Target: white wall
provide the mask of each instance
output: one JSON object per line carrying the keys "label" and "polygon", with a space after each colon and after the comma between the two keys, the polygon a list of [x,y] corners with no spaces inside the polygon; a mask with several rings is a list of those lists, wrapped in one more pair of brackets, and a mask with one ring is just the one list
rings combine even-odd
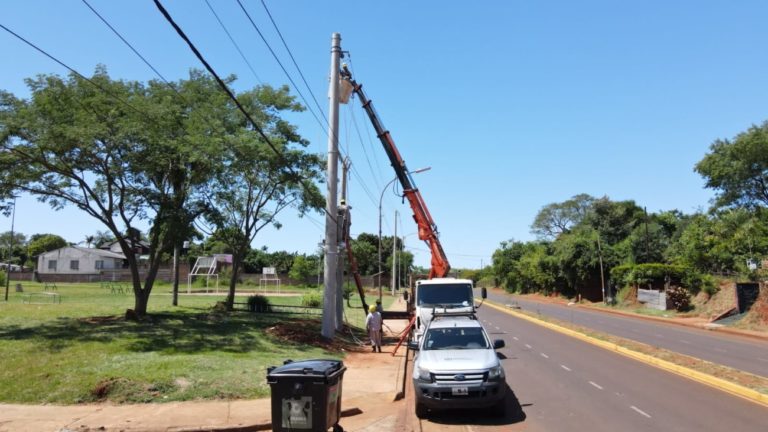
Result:
{"label": "white wall", "polygon": [[[68,247],[49,252],[42,254],[38,257],[38,264],[37,271],[42,274],[49,274],[53,273],[62,274],[80,274],[97,273],[102,270],[121,268],[122,260],[109,257],[100,256],[81,249]],[[71,269],[71,261],[78,261],[78,269]],[[56,261],[56,269],[49,269],[49,263],[54,260]],[[103,267],[100,269],[96,269],[96,261],[103,261]]]}

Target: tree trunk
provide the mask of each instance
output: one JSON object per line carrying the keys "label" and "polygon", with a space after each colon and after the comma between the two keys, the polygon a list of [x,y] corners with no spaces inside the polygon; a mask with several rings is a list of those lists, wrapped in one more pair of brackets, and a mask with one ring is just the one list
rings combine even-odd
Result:
{"label": "tree trunk", "polygon": [[234,303],[236,288],[236,282],[237,282],[240,265],[241,265],[242,257],[238,254],[233,256],[232,274],[229,283],[229,288],[228,295],[226,301],[226,307],[227,311],[234,311]]}

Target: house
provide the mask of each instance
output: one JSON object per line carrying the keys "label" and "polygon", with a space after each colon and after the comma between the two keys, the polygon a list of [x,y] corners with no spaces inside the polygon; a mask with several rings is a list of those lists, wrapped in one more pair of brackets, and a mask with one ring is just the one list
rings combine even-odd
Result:
{"label": "house", "polygon": [[[150,250],[150,244],[143,240],[135,240],[127,239],[128,244],[133,246],[132,247],[135,251],[136,255],[145,255],[149,254]],[[123,255],[122,249],[118,241],[112,241],[99,245],[99,249],[109,251]]]}
{"label": "house", "polygon": [[121,269],[126,258],[123,254],[101,249],[86,248],[77,246],[68,246],[41,254],[38,258],[37,272],[42,275],[49,274],[66,274],[75,275],[98,274],[103,270],[108,270]]}

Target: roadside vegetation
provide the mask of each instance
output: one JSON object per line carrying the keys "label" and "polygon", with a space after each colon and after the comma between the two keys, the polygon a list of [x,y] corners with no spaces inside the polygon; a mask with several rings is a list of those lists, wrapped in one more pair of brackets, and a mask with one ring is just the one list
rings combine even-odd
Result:
{"label": "roadside vegetation", "polygon": [[[677,311],[685,313],[707,311],[706,304],[727,282],[766,281],[768,269],[761,268],[768,258],[768,191],[765,180],[768,176],[768,122],[750,128],[732,139],[716,140],[694,168],[716,194],[710,209],[688,214],[676,209],[650,212],[633,200],[616,201],[609,198],[578,194],[567,200],[546,205],[539,211],[532,223],[531,230],[538,238],[534,241],[504,241],[494,253],[491,267],[478,272],[477,279],[493,278],[493,285],[521,294],[534,293],[594,301],[618,300],[618,307],[634,307],[637,288],[665,290]],[[768,313],[756,312],[751,318],[751,325],[768,325]],[[759,301],[758,306],[768,309],[768,303]]]}
{"label": "roadside vegetation", "polygon": [[[283,364],[285,359],[343,358],[345,352],[357,350],[357,341],[364,339],[364,318],[359,299],[354,295],[345,311],[348,326],[332,343],[320,339],[320,313],[286,314],[251,313],[246,310],[247,295],[237,297],[238,309],[230,313],[215,306],[225,300],[228,293],[181,295],[178,308],[171,306],[170,284],[162,284],[153,291],[149,315],[140,321],[125,320],[119,312],[133,303],[132,295],[115,293],[99,284],[57,284],[62,303],[49,303],[45,299],[36,304],[24,304],[25,294],[42,291],[42,284],[22,282],[24,293],[11,292],[9,302],[0,304],[0,358],[4,359],[0,373],[0,401],[10,403],[46,403],[69,404],[106,401],[117,403],[155,402],[214,399],[238,399],[268,397],[269,389],[266,383],[266,367]],[[287,287],[283,292],[295,292],[293,296],[264,296],[273,304],[301,306],[301,293],[312,290],[298,287]],[[384,303],[387,308],[394,299],[387,296]],[[254,292],[251,287],[242,290]]]}

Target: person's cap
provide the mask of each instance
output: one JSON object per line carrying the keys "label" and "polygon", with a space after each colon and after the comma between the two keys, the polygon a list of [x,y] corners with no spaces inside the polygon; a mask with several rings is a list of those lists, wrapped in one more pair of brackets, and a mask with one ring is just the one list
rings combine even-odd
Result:
{"label": "person's cap", "polygon": [[370,305],[369,308],[369,312],[373,313],[374,312],[375,312],[377,308],[376,309],[376,305]]}

